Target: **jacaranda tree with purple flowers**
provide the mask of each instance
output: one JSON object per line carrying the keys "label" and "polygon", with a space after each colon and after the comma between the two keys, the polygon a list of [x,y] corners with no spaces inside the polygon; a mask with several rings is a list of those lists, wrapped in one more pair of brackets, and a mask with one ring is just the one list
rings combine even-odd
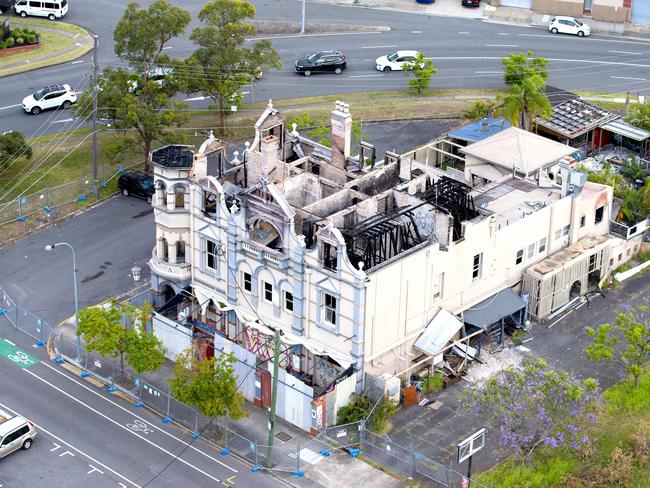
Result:
{"label": "jacaranda tree with purple flowers", "polygon": [[482,385],[468,391],[468,401],[464,404],[475,414],[487,420],[493,433],[497,434],[499,447],[514,453],[520,459],[527,459],[539,445],[546,445],[552,447],[570,447],[578,449],[588,442],[587,430],[596,419],[601,407],[601,400],[598,383],[593,379],[582,380],[568,372],[554,369],[541,359],[527,358],[519,366],[506,369],[499,372]]}
{"label": "jacaranda tree with purple flowers", "polygon": [[[593,343],[584,350],[589,358],[595,361],[606,360],[612,361],[622,366],[627,374],[631,375],[634,381],[634,385],[637,386],[643,365],[650,361],[650,314],[646,305],[635,308],[625,306],[617,316],[614,324],[604,324],[595,329],[591,327],[586,328],[587,334],[593,339]],[[623,347],[618,347],[621,342]]]}

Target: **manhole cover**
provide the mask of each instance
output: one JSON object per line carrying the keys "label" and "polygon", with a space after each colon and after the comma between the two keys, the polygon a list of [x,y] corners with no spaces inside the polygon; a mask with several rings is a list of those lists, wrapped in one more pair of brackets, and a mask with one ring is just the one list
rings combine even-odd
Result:
{"label": "manhole cover", "polygon": [[275,437],[276,437],[282,441],[285,442],[293,438],[294,437],[282,431],[277,433],[276,432]]}

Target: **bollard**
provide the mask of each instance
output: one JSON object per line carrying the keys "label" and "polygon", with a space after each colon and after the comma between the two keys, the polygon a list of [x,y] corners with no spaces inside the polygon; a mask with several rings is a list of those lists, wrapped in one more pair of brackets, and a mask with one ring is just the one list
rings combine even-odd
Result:
{"label": "bollard", "polygon": [[297,467],[295,472],[293,474],[301,472],[300,469],[300,444],[298,443],[297,442],[296,453]]}

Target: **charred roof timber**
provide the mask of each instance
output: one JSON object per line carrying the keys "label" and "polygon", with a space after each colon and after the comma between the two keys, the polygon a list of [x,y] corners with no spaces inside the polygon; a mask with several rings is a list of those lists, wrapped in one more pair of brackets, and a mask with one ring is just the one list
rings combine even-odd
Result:
{"label": "charred roof timber", "polygon": [[153,163],[169,168],[191,168],[193,163],[193,152],[189,146],[181,145],[169,145],[153,151],[151,154],[151,159]]}

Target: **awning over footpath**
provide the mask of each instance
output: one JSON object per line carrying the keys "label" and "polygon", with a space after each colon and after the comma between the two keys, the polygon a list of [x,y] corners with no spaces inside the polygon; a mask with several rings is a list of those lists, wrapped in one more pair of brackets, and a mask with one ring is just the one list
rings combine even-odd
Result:
{"label": "awning over footpath", "polygon": [[650,132],[647,131],[634,126],[627,123],[622,120],[618,119],[599,126],[603,129],[633,140],[640,142],[644,141],[650,137]]}
{"label": "awning over footpath", "polygon": [[414,347],[429,355],[437,355],[454,337],[463,326],[463,323],[453,315],[444,309],[441,309],[428,324],[423,332],[414,344]]}
{"label": "awning over footpath", "polygon": [[481,328],[485,330],[491,325],[496,323],[522,309],[526,306],[526,302],[510,288],[507,288],[468,309],[463,312],[463,319],[465,323]]}

